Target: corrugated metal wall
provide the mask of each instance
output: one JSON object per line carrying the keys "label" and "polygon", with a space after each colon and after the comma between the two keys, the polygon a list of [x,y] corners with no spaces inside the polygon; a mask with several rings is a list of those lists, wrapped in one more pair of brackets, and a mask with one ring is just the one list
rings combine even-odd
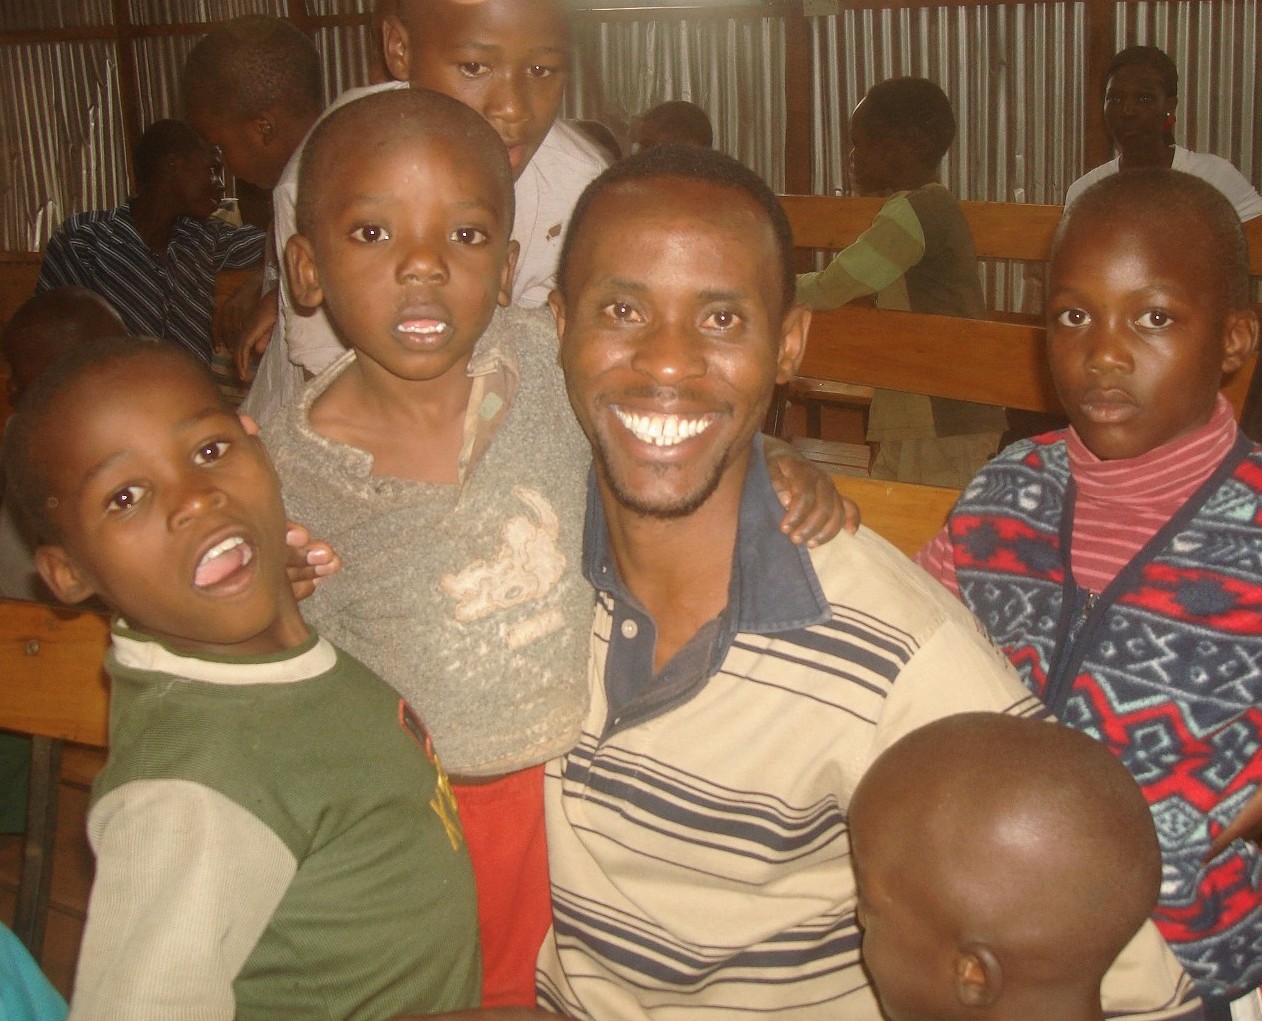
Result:
{"label": "corrugated metal wall", "polygon": [[[0,250],[40,250],[55,227],[70,213],[117,205],[129,191],[115,43],[110,40],[74,40],[57,43],[0,46],[0,148]],[[178,78],[185,59],[198,35],[140,37],[135,46],[141,124],[179,114]],[[113,24],[109,0],[51,4],[40,0],[3,0],[0,4],[0,30],[100,27]],[[136,25],[222,20],[248,13],[285,14],[285,0],[132,0],[128,13]],[[366,29],[354,26],[319,29],[314,39],[324,59],[326,98],[367,81],[369,47]],[[370,11],[372,0],[324,0],[322,14],[358,13]]]}
{"label": "corrugated metal wall", "polygon": [[[958,142],[944,165],[944,181],[962,197],[1059,203],[1069,182],[1083,170],[1083,111],[1100,97],[1084,95],[1085,8],[1082,2],[871,11],[848,9],[840,15],[809,19],[816,61],[814,191],[843,190],[848,114],[871,83],[896,74],[921,74],[941,82],[954,103],[960,124]],[[714,121],[719,145],[763,174],[778,190],[784,190],[784,26],[779,19],[748,11],[629,18],[583,11],[576,32],[576,63],[564,115],[602,119],[625,140],[629,120],[664,98],[689,98],[704,104]],[[71,211],[115,205],[127,192],[116,56],[112,42],[82,40],[51,44],[6,44],[0,50],[0,247],[10,249],[41,248],[51,229]],[[1183,75],[1178,137],[1191,147],[1228,157],[1256,184],[1262,174],[1262,83],[1257,58],[1262,46],[1261,0],[1224,0],[1212,3],[1140,2],[1117,5],[1117,46],[1149,41],[1171,52]],[[136,49],[143,122],[177,113],[177,74],[194,36],[142,38]],[[110,24],[110,0],[5,0],[0,5],[0,30],[77,28]],[[285,0],[131,0],[129,14],[137,24],[220,19],[247,12],[284,13]],[[315,39],[325,57],[327,95],[367,81],[370,42],[366,28],[322,28]],[[367,12],[373,0],[308,0],[312,14]]]}
{"label": "corrugated metal wall", "polygon": [[594,16],[583,17],[575,28],[575,64],[564,116],[597,119],[611,128],[627,152],[631,120],[666,99],[686,99],[704,106],[714,126],[716,146],[761,173],[775,190],[783,190],[785,99],[781,84],[784,80],[784,25],[781,19],[743,15],[724,18],[712,16],[600,21]]}
{"label": "corrugated metal wall", "polygon": [[[848,120],[851,111],[872,84],[895,75],[918,75],[937,81],[951,99],[958,121],[957,140],[942,166],[942,180],[959,198],[1061,204],[1068,185],[1084,172],[1084,110],[1102,99],[1085,80],[1085,6],[1078,3],[926,8],[911,10],[854,10],[811,20],[816,59],[814,189],[818,193],[847,193]],[[1177,138],[1188,147],[1226,157],[1257,185],[1262,174],[1262,96],[1257,57],[1262,48],[1258,0],[1218,3],[1118,3],[1116,50],[1135,43],[1155,44],[1170,54],[1179,68],[1181,85]],[[983,280],[993,307],[1018,309],[1024,305],[1023,266],[987,266]]]}

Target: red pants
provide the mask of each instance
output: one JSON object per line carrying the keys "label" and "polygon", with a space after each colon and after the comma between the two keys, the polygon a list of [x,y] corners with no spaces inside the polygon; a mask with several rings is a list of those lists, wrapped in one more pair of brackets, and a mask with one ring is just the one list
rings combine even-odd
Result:
{"label": "red pants", "polygon": [[543,804],[543,764],[482,784],[452,784],[476,880],[483,972],[482,1007],[533,1006],[536,1001],[535,973],[536,957],[551,923],[551,904]]}

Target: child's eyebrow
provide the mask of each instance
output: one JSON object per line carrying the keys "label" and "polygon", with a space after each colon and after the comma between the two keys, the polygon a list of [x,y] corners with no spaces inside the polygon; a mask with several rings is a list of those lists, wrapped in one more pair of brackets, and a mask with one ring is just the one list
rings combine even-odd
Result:
{"label": "child's eyebrow", "polygon": [[[95,478],[129,456],[131,452],[131,447],[124,447],[106,456],[88,468],[84,474],[80,489],[86,489]],[[175,423],[174,431],[180,432],[197,427],[210,420],[221,418],[236,418],[222,408],[210,406]]]}

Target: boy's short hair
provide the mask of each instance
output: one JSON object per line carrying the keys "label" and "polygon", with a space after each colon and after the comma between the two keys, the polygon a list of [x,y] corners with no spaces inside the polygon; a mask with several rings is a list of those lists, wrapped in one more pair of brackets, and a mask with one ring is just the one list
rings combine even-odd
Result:
{"label": "boy's short hair", "polygon": [[1229,200],[1214,186],[1196,176],[1166,168],[1143,168],[1110,175],[1085,190],[1065,212],[1053,238],[1048,264],[1050,272],[1068,235],[1085,218],[1140,217],[1158,232],[1176,218],[1198,219],[1206,231],[1219,289],[1220,311],[1224,313],[1249,307],[1250,300],[1249,257],[1248,245],[1237,213]]}
{"label": "boy's short hair", "polygon": [[171,156],[186,156],[209,148],[209,144],[186,121],[171,119],[162,119],[151,124],[140,137],[133,151],[133,167],[138,187],[148,188],[157,182],[163,160]]}
{"label": "boy's short hair", "polygon": [[[895,877],[912,871],[919,893],[946,916],[944,930],[957,940],[961,932],[988,932],[994,947],[1028,959],[1051,958],[1064,977],[1081,978],[1090,969],[1102,976],[1155,907],[1161,884],[1161,851],[1148,803],[1126,767],[1101,742],[1061,724],[994,713],[969,712],[938,719],[906,735],[875,759],[851,799],[851,832],[858,848],[876,845],[888,855],[859,865]],[[1040,925],[1021,924],[1005,932],[1013,919],[1038,918]]]}
{"label": "boy's short hair", "polygon": [[188,56],[180,81],[185,108],[208,108],[217,110],[237,121],[247,120],[274,106],[295,111],[318,111],[323,105],[321,58],[310,38],[285,19],[264,15],[245,15],[224,23],[200,40]]}
{"label": "boy's short hair", "polygon": [[114,336],[89,340],[71,349],[33,382],[23,395],[5,429],[3,452],[6,497],[11,497],[19,526],[32,544],[59,543],[62,539],[60,528],[51,510],[55,509],[57,494],[52,493],[49,459],[42,454],[42,441],[47,431],[44,427],[53,405],[62,393],[84,377],[106,366],[142,357],[159,356],[182,360],[210,378],[207,368],[191,353],[179,346],[149,338]]}
{"label": "boy's short hair", "polygon": [[665,177],[674,177],[708,182],[742,191],[766,212],[774,233],[780,260],[782,311],[792,306],[795,300],[795,280],[792,231],[787,216],[775,195],[761,177],[738,161],[715,150],[689,145],[670,145],[657,146],[632,156],[608,168],[588,185],[578,200],[571,215],[558,265],[557,276],[558,288],[563,294],[567,291],[573,249],[592,204],[602,192],[621,183]]}
{"label": "boy's short hair", "polygon": [[368,119],[391,119],[393,139],[404,137],[410,132],[431,139],[450,138],[460,142],[462,158],[481,161],[491,168],[501,183],[507,226],[513,223],[515,195],[511,168],[504,145],[490,124],[470,107],[444,94],[417,87],[409,87],[378,92],[352,101],[334,110],[315,126],[303,149],[299,169],[295,215],[298,233],[309,235],[314,223],[323,179],[332,161],[345,161],[348,157],[346,146],[354,144],[346,136],[348,130]]}
{"label": "boy's short hair", "polygon": [[654,127],[656,135],[663,136],[665,141],[696,145],[708,148],[713,145],[713,128],[708,115],[700,106],[686,100],[672,100],[661,103],[642,114],[640,125],[642,131],[645,126]]}
{"label": "boy's short hair", "polygon": [[1125,48],[1114,55],[1107,67],[1105,77],[1105,86],[1119,69],[1130,66],[1141,66],[1154,71],[1160,78],[1163,90],[1169,98],[1177,98],[1179,77],[1177,68],[1173,60],[1160,48],[1148,45],[1136,45]]}
{"label": "boy's short hair", "polygon": [[941,88],[930,80],[918,77],[899,77],[877,83],[865,95],[862,103],[869,128],[876,134],[894,134],[903,138],[914,147],[926,167],[937,167],[955,139],[956,122],[950,102]]}

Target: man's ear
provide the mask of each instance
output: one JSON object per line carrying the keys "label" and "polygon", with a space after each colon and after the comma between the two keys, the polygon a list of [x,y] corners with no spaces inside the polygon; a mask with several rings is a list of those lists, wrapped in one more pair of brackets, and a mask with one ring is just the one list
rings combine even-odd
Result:
{"label": "man's ear", "polygon": [[239,420],[245,433],[251,436],[259,436],[260,428],[257,422],[252,416],[243,413],[238,415]]}
{"label": "man's ear", "polygon": [[512,304],[512,289],[518,260],[520,253],[520,243],[516,240],[510,240],[507,247],[505,263],[501,279],[501,285],[497,300],[500,306],[507,307]]}
{"label": "man's ear", "polygon": [[410,82],[410,51],[411,47],[408,29],[400,15],[391,13],[382,20],[382,42],[384,59],[387,70],[396,81]]}
{"label": "man's ear", "polygon": [[565,301],[559,289],[553,289],[549,294],[547,301],[556,322],[558,341],[562,341],[565,329]]}
{"label": "man's ear", "polygon": [[308,238],[300,234],[294,234],[287,243],[285,250],[285,266],[291,295],[296,304],[305,309],[311,310],[319,307],[324,300],[312,244]]}
{"label": "man's ear", "polygon": [[260,144],[265,147],[271,144],[278,136],[278,130],[277,119],[271,111],[265,110],[252,119],[249,124],[251,131],[255,136]]}
{"label": "man's ear", "polygon": [[1223,354],[1222,371],[1227,374],[1235,371],[1245,364],[1257,349],[1259,336],[1259,324],[1256,311],[1250,308],[1228,312],[1224,322],[1223,331],[1224,350]]}
{"label": "man's ear", "polygon": [[96,593],[96,589],[64,547],[55,545],[41,545],[34,551],[34,560],[37,570],[52,593],[61,601],[68,604],[81,602]]}
{"label": "man's ear", "polygon": [[956,954],[955,979],[957,1000],[965,1007],[989,1007],[999,998],[1003,988],[1003,977],[1001,965],[989,946],[979,943],[972,943],[959,948]]}
{"label": "man's ear", "polygon": [[782,333],[779,352],[777,358],[777,369],[776,380],[777,384],[785,384],[796,375],[797,370],[804,353],[812,312],[803,305],[794,304],[785,315],[782,324]]}

